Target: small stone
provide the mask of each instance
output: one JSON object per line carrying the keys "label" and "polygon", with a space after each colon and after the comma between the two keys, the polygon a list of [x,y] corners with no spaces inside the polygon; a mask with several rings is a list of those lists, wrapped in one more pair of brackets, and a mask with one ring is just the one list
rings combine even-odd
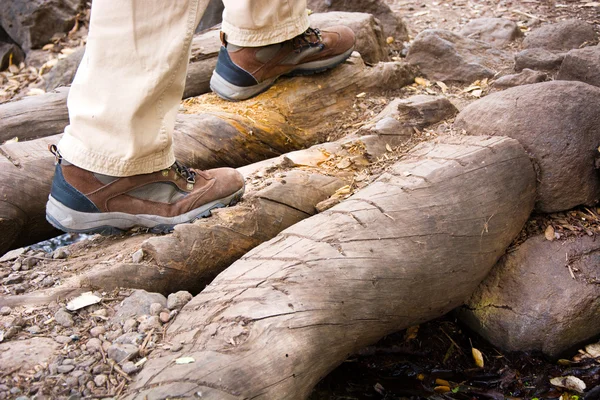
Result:
{"label": "small stone", "polygon": [[115,343],[124,344],[130,344],[137,345],[139,346],[143,341],[145,337],[145,335],[135,332],[130,332],[122,335],[115,339]]}
{"label": "small stone", "polygon": [[67,336],[62,335],[58,335],[54,337],[54,339],[55,341],[61,344],[66,344],[71,342],[71,339]]}
{"label": "small stone", "polygon": [[152,303],[150,306],[150,315],[159,315],[163,308],[163,305],[159,303]]}
{"label": "small stone", "polygon": [[144,256],[144,252],[142,249],[138,249],[132,256],[132,262],[135,263],[139,263],[143,260]]}
{"label": "small stone", "polygon": [[46,276],[40,283],[43,287],[49,287],[54,285],[55,284],[55,280],[54,278],[50,276]]}
{"label": "small stone", "polygon": [[106,373],[110,372],[111,367],[109,365],[102,363],[93,367],[92,372],[95,375]]}
{"label": "small stone", "polygon": [[77,377],[79,385],[84,386],[88,383],[87,382],[91,380],[92,378],[91,374],[87,373],[89,372],[81,371],[83,373],[78,376]]}
{"label": "small stone", "polygon": [[10,393],[14,395],[17,394],[21,393],[23,391],[18,387],[14,387],[10,389]]}
{"label": "small stone", "polygon": [[13,273],[8,276],[8,277],[4,279],[4,283],[7,284],[14,284],[19,283],[23,281],[23,276],[17,273]]}
{"label": "small stone", "polygon": [[54,317],[57,323],[64,327],[71,327],[75,324],[74,323],[73,319],[70,313],[63,309],[60,309],[55,315]]}
{"label": "small stone", "polygon": [[10,315],[11,311],[12,311],[10,307],[6,306],[5,306],[1,308],[0,309],[0,315],[5,316]]}
{"label": "small stone", "polygon": [[41,332],[41,328],[39,326],[35,325],[32,326],[26,329],[30,334],[39,334]]}
{"label": "small stone", "polygon": [[66,259],[70,254],[70,252],[64,248],[63,247],[56,249],[52,254],[52,258],[55,259]]}
{"label": "small stone", "polygon": [[51,363],[48,368],[49,370],[50,375],[56,375],[58,372],[58,363]]}
{"label": "small stone", "polygon": [[25,260],[25,267],[26,265],[27,269],[31,269],[32,268],[38,264],[38,259],[36,258],[30,257]]}
{"label": "small stone", "polygon": [[103,348],[104,352],[107,352],[110,347],[112,344],[111,342],[105,341],[102,344],[102,350]]}
{"label": "small stone", "polygon": [[108,379],[108,378],[106,375],[102,374],[99,375],[98,375],[94,378],[94,382],[97,387],[100,387],[105,386]]}
{"label": "small stone", "polygon": [[123,364],[122,368],[124,372],[128,374],[132,374],[137,372],[139,371],[139,367],[136,366],[133,362],[129,361],[127,361],[127,362]]}
{"label": "small stone", "polygon": [[157,331],[161,329],[162,325],[158,317],[156,316],[150,316],[140,323],[139,327],[138,328],[138,332],[144,333],[149,331],[153,329]]}
{"label": "small stone", "polygon": [[176,343],[172,345],[170,350],[173,352],[177,352],[181,350],[182,350],[183,346],[184,345],[180,343]]}
{"label": "small stone", "polygon": [[180,309],[188,303],[193,297],[190,292],[184,291],[178,291],[178,292],[170,294],[167,299],[167,308],[171,310]]}
{"label": "small stone", "polygon": [[69,358],[68,359],[64,359],[61,364],[64,365],[72,365],[74,364],[74,360]]}
{"label": "small stone", "polygon": [[24,284],[17,284],[19,285],[15,285],[13,288],[15,294],[21,294],[25,292],[29,286],[30,285]]}
{"label": "small stone", "polygon": [[106,331],[106,329],[102,326],[97,326],[91,329],[90,330],[90,335],[93,337],[97,337],[100,335],[105,333]]}
{"label": "small stone", "polygon": [[166,323],[169,322],[170,318],[171,318],[170,313],[166,312],[161,312],[159,317],[162,323]]}
{"label": "small stone", "polygon": [[[78,364],[78,367],[83,368],[87,368],[94,364],[97,360],[97,358],[93,356],[90,356],[83,361]],[[88,348],[89,350],[89,345],[86,345]],[[101,347],[101,342],[100,345]]]}
{"label": "small stone", "polygon": [[15,326],[12,326],[8,328],[4,334],[4,339],[8,340],[15,336],[19,331],[19,327]]}
{"label": "small stone", "polygon": [[14,263],[11,268],[14,272],[17,272],[21,270],[22,266],[22,264],[18,261]]}
{"label": "small stone", "polygon": [[109,358],[113,359],[115,362],[119,363],[125,360],[129,360],[137,356],[139,351],[139,347],[134,345],[128,344],[114,344],[109,347],[107,351]]}
{"label": "small stone", "polygon": [[65,382],[68,388],[69,387],[73,388],[79,386],[79,383],[77,378],[73,377],[67,377],[65,381]]}
{"label": "small stone", "polygon": [[130,332],[135,331],[138,324],[138,322],[134,319],[131,318],[126,320],[123,326],[123,331],[126,332]]}
{"label": "small stone", "polygon": [[58,372],[61,373],[67,373],[71,372],[74,368],[74,366],[72,365],[61,365],[59,366],[58,367]]}

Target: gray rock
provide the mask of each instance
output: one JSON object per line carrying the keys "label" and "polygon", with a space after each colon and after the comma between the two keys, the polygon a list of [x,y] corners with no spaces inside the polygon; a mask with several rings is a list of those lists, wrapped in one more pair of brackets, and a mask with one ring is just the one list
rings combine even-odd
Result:
{"label": "gray rock", "polygon": [[380,21],[383,27],[383,32],[385,36],[392,36],[396,41],[401,42],[409,40],[407,27],[394,11],[393,12],[385,1],[381,0],[308,0],[307,7],[316,13],[333,14],[333,11],[356,12],[371,14]]}
{"label": "gray rock", "polygon": [[99,364],[93,367],[92,372],[95,375],[106,373],[108,373],[111,371],[111,367],[108,364],[102,363]]}
{"label": "gray rock", "polygon": [[67,336],[63,335],[58,335],[54,337],[54,340],[58,343],[62,344],[66,344],[71,342],[71,338]]}
{"label": "gray rock", "polygon": [[15,386],[10,389],[10,393],[14,395],[21,393],[23,391],[20,388]]}
{"label": "gray rock", "polygon": [[[458,112],[455,106],[444,96],[415,95],[404,99],[394,99],[373,119],[377,122],[386,118],[392,118],[401,123],[402,127],[393,134],[400,135],[410,135],[414,132],[414,128],[422,129],[447,119],[454,117]],[[381,134],[386,134],[380,130],[381,124],[378,128],[371,123],[366,125],[367,129],[373,128]],[[392,132],[386,133],[391,135]]]}
{"label": "gray rock", "polygon": [[[63,87],[70,86],[73,80],[79,65],[83,57],[85,51],[85,47],[80,47],[64,59],[60,59],[54,67],[47,73],[43,75],[44,81],[44,87],[47,93],[59,87]],[[61,258],[67,258],[68,254],[60,253]]]}
{"label": "gray rock", "polygon": [[167,308],[170,310],[179,310],[185,306],[193,297],[190,292],[184,291],[179,291],[169,295],[167,301]]}
{"label": "gray rock", "polygon": [[459,33],[461,35],[470,38],[484,41],[496,47],[504,47],[522,35],[522,33],[517,24],[513,21],[501,18],[479,18],[470,21],[463,27]]}
{"label": "gray rock", "polygon": [[48,367],[48,368],[50,375],[56,375],[58,372],[58,368],[59,364],[57,363],[51,363]]}
{"label": "gray rock", "polygon": [[565,54],[559,53],[554,53],[542,48],[533,48],[531,49],[527,49],[520,52],[515,56],[515,70],[520,71],[526,68],[537,70],[551,71],[559,68],[564,59]]}
{"label": "gray rock", "polygon": [[568,20],[562,22],[544,25],[532,31],[523,41],[523,48],[542,48],[555,51],[566,51],[578,48],[583,44],[593,42],[597,40],[597,36],[592,26],[585,22],[578,20]]}
{"label": "gray rock", "polygon": [[158,316],[149,316],[149,317],[142,321],[139,326],[138,329],[139,332],[144,333],[149,331],[153,329],[156,331],[160,331],[162,329],[162,325],[160,321]]}
{"label": "gray rock", "polygon": [[196,30],[196,34],[197,33],[210,28],[222,22],[222,16],[224,8],[223,0],[210,0],[206,9],[202,17]]}
{"label": "gray rock", "polygon": [[102,326],[97,326],[90,329],[90,335],[93,337],[97,337],[100,335],[105,333],[106,331],[106,329]]}
{"label": "gray rock", "polygon": [[66,248],[62,247],[58,248],[52,253],[52,258],[55,259],[67,259],[70,254],[70,253]]}
{"label": "gray rock", "polygon": [[132,262],[135,263],[141,263],[144,257],[144,253],[143,249],[138,249],[137,251],[133,253],[132,258]]}
{"label": "gray rock", "polygon": [[313,14],[309,17],[311,26],[325,30],[329,27],[337,25],[343,25],[348,27],[354,31],[356,40],[355,45],[355,50],[359,52],[366,63],[375,63],[389,60],[388,47],[386,40],[379,21],[375,19],[372,15],[365,13],[334,12],[328,13],[319,13]]}
{"label": "gray rock", "polygon": [[547,80],[548,76],[546,73],[529,69],[524,69],[523,71],[517,74],[507,75],[500,78],[496,80],[492,85],[496,88],[506,88],[542,82]]}
{"label": "gray rock", "polygon": [[553,212],[567,210],[581,204],[594,205],[600,197],[600,184],[596,165],[600,165],[598,147],[600,140],[600,124],[597,119],[600,114],[600,88],[578,82],[554,81],[510,88],[487,96],[471,104],[459,113],[455,122],[455,129],[465,129],[467,134],[481,136],[490,135],[511,137],[518,140],[532,157],[535,164],[539,167],[536,209],[542,212]]}
{"label": "gray rock", "polygon": [[65,379],[65,383],[67,387],[73,388],[78,387],[79,383],[77,378],[69,376]]}
{"label": "gray rock", "polygon": [[4,307],[0,308],[0,315],[5,316],[6,316],[10,315],[12,310],[11,308],[7,306],[2,306]]}
{"label": "gray rock", "polygon": [[154,303],[159,303],[166,307],[167,300],[162,294],[156,293],[150,293],[143,290],[135,290],[130,296],[123,300],[122,304],[118,307],[115,315],[112,319],[112,321],[122,322],[131,317],[135,317],[143,315],[150,315],[150,305]]}
{"label": "gray rock", "polygon": [[131,344],[112,344],[107,351],[109,358],[113,359],[115,362],[120,363],[125,360],[130,360],[138,355],[139,351],[139,347]]}
{"label": "gray rock", "polygon": [[71,372],[74,368],[74,366],[72,365],[62,365],[58,366],[58,373],[67,373]]}
{"label": "gray rock", "polygon": [[89,373],[84,371],[80,371],[83,373],[81,375],[77,376],[77,378],[79,385],[84,386],[90,381],[92,380],[92,375]]}
{"label": "gray rock", "polygon": [[25,265],[29,270],[38,264],[38,260],[37,258],[29,257],[25,259]]}
{"label": "gray rock", "polygon": [[71,327],[74,325],[74,321],[72,316],[69,312],[64,309],[59,309],[61,310],[57,311],[54,317],[57,323],[62,326],[65,327]]}
{"label": "gray rock", "polygon": [[[460,317],[473,329],[495,345],[508,351],[540,351],[553,358],[568,350],[576,350],[578,345],[585,343],[600,333],[600,286],[598,282],[598,269],[600,257],[600,242],[591,237],[581,237],[564,241],[548,241],[542,234],[528,239],[514,251],[508,253],[501,259],[468,302],[459,312]],[[570,270],[575,275],[573,280]]]}
{"label": "gray rock", "polygon": [[3,0],[0,4],[0,24],[6,31],[26,52],[34,48],[40,48],[45,44],[49,42],[55,33],[67,32],[73,27],[77,15],[85,4],[82,0],[57,0],[53,1],[37,0],[20,1],[16,0]]}
{"label": "gray rock", "polygon": [[[1,257],[0,258],[0,263],[17,260],[16,259],[27,251],[27,247],[21,247],[23,248],[14,249],[6,253]],[[3,31],[1,27],[0,28],[0,36]]]}
{"label": "gray rock", "polygon": [[52,277],[50,276],[46,276],[41,282],[40,284],[44,287],[49,287],[54,285],[56,280]]}
{"label": "gray rock", "polygon": [[183,349],[183,344],[179,343],[174,343],[171,347],[170,351],[171,350],[173,352],[177,352]]}
{"label": "gray rock", "polygon": [[135,319],[131,318],[129,318],[124,322],[123,329],[124,332],[131,332],[135,331],[138,325],[138,323]]}
{"label": "gray rock", "polygon": [[13,341],[6,343],[0,343],[0,365],[5,372],[19,367],[23,371],[31,369],[36,365],[48,363],[61,346],[51,339],[42,337],[34,337],[30,339]]}
{"label": "gray rock", "polygon": [[128,361],[124,363],[122,367],[123,371],[128,374],[133,374],[139,371],[140,368],[136,366],[133,362],[129,361]]}
{"label": "gray rock", "polygon": [[107,381],[108,381],[108,377],[106,375],[102,374],[99,375],[98,375],[94,378],[94,382],[97,387],[101,387],[105,386]]}
{"label": "gray rock", "polygon": [[558,74],[557,79],[562,80],[574,80],[584,82],[595,86],[600,87],[600,45],[583,48],[569,51],[565,57]]}
{"label": "gray rock", "polygon": [[497,49],[482,41],[467,38],[449,31],[437,29],[428,29],[417,35],[408,52],[407,59],[409,63],[418,67],[429,79],[446,82],[457,82],[470,83],[480,79],[493,77],[498,71],[512,66],[512,60],[508,53]]}
{"label": "gray rock", "polygon": [[31,334],[36,335],[34,334],[39,334],[41,332],[41,328],[39,326],[35,325],[32,326],[27,328],[26,330]]}
{"label": "gray rock", "polygon": [[11,267],[12,271],[17,272],[21,270],[22,268],[22,263],[20,261],[16,261]]}
{"label": "gray rock", "polygon": [[23,277],[21,274],[17,273],[13,273],[9,275],[2,281],[6,284],[15,284],[19,283],[23,281]]}
{"label": "gray rock", "polygon": [[164,308],[162,304],[158,303],[152,303],[150,307],[150,315],[159,315],[160,313]]}
{"label": "gray rock", "polygon": [[140,345],[143,341],[145,337],[143,334],[135,332],[130,332],[122,335],[117,338],[114,342],[118,344],[127,344]]}
{"label": "gray rock", "polygon": [[29,287],[29,285],[27,284],[16,284],[18,285],[14,285],[13,288],[12,288],[15,294],[21,294],[25,292]]}
{"label": "gray rock", "polygon": [[170,313],[168,312],[161,312],[159,316],[159,318],[162,323],[166,323],[170,321],[171,317]]}

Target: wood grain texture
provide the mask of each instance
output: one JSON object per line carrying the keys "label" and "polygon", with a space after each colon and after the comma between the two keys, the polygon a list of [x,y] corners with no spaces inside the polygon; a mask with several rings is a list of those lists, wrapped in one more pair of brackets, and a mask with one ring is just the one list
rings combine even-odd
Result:
{"label": "wood grain texture", "polygon": [[[271,240],[257,247],[222,273],[201,293],[188,303],[168,330],[167,341],[185,343],[181,352],[156,351],[136,378],[127,398],[163,399],[167,397],[221,399],[301,399],[306,397],[317,382],[352,353],[390,333],[444,314],[462,303],[470,295],[521,229],[533,207],[535,196],[535,174],[529,158],[518,142],[507,138],[449,138],[444,142],[422,144],[375,182],[339,205],[290,227]],[[177,366],[173,361],[180,356],[194,357],[195,363]]]}

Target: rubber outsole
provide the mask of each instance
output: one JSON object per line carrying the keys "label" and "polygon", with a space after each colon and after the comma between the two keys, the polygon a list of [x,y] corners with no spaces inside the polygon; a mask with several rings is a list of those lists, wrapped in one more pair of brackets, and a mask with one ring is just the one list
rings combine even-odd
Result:
{"label": "rubber outsole", "polygon": [[[198,214],[195,214],[189,219],[175,223],[157,224],[153,226],[148,226],[141,224],[133,224],[126,228],[121,228],[108,225],[101,225],[83,229],[75,229],[66,227],[48,212],[46,214],[46,220],[54,227],[62,231],[70,233],[79,233],[109,235],[120,235],[125,233],[130,230],[137,228],[147,229],[151,233],[162,234],[172,232],[175,226],[182,223],[190,223],[196,220],[207,217],[211,215],[212,210],[225,207],[232,206],[238,203],[242,197],[244,192],[244,187],[223,201],[225,202],[217,201],[206,209],[201,209]],[[49,199],[49,202],[54,199]]]}
{"label": "rubber outsole", "polygon": [[[334,63],[326,65],[326,61],[319,61],[300,65],[293,70],[285,74],[280,75],[268,81],[260,83],[256,85],[248,87],[238,87],[228,82],[222,77],[214,71],[211,77],[210,84],[211,90],[220,97],[226,100],[234,102],[246,100],[256,96],[266,91],[274,84],[276,80],[282,76],[307,76],[327,71],[336,67],[346,61],[355,49],[353,48],[338,56]],[[311,65],[316,65],[312,69]]]}

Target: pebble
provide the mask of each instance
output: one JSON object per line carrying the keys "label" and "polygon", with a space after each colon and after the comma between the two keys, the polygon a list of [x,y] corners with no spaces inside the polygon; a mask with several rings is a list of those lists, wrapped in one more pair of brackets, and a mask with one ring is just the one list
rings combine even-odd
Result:
{"label": "pebble", "polygon": [[4,334],[4,339],[9,339],[13,337],[18,333],[19,329],[17,326],[12,326],[8,328]]}
{"label": "pebble", "polygon": [[92,379],[92,376],[88,372],[82,371],[82,374],[78,375],[77,377],[79,384],[79,385],[83,386],[87,384],[86,383]]}
{"label": "pebble", "polygon": [[138,249],[132,256],[132,262],[135,263],[139,263],[143,260],[144,256],[144,252],[142,249]]}
{"label": "pebble", "polygon": [[67,336],[62,335],[58,335],[54,337],[54,339],[55,341],[61,344],[66,344],[71,342],[71,339]]}
{"label": "pebble", "polygon": [[93,374],[96,375],[109,372],[111,368],[109,365],[103,363],[95,366],[92,371]]}
{"label": "pebble", "polygon": [[184,345],[180,343],[176,343],[172,345],[170,350],[173,352],[177,352],[181,350],[182,350],[183,346]]}
{"label": "pebble", "polygon": [[102,326],[97,326],[91,329],[90,330],[90,335],[93,337],[97,337],[100,335],[105,333],[106,331],[106,329]]}
{"label": "pebble", "polygon": [[0,391],[8,391],[9,389],[9,387],[8,386],[4,384],[0,384]]}
{"label": "pebble", "polygon": [[4,281],[5,284],[14,284],[19,283],[23,281],[23,276],[17,273],[12,273],[5,278]]}
{"label": "pebble", "polygon": [[39,326],[35,325],[32,326],[26,329],[29,333],[35,335],[35,334],[39,334],[41,332],[41,328]]}
{"label": "pebble", "polygon": [[139,371],[139,367],[138,367],[131,361],[126,361],[122,366],[123,371],[128,374],[132,374],[137,372]]}
{"label": "pebble", "polygon": [[15,272],[17,272],[21,270],[22,266],[23,265],[19,262],[16,262],[12,265],[11,269]]}
{"label": "pebble", "polygon": [[99,352],[102,347],[102,343],[100,339],[96,338],[92,338],[87,341],[86,346],[88,350],[96,352]]}
{"label": "pebble", "polygon": [[44,287],[49,287],[54,285],[55,281],[55,279],[54,278],[50,276],[46,276],[41,282],[40,284]]}
{"label": "pebble", "polygon": [[153,329],[156,331],[160,330],[162,328],[162,324],[157,316],[150,316],[140,323],[139,327],[138,328],[138,332],[143,333],[147,332]]}
{"label": "pebble", "polygon": [[72,365],[74,364],[74,360],[69,358],[65,359],[64,359],[61,364],[64,365]]}
{"label": "pebble", "polygon": [[15,294],[21,294],[25,292],[29,286],[30,285],[24,284],[17,284],[19,285],[15,285],[13,288]]}
{"label": "pebble", "polygon": [[70,254],[70,252],[62,247],[57,249],[52,253],[52,258],[55,259],[66,259]]}
{"label": "pebble", "polygon": [[26,265],[27,269],[31,269],[32,268],[38,264],[38,259],[36,258],[30,257],[25,260],[25,267]]}
{"label": "pebble", "polygon": [[188,303],[193,297],[190,292],[184,291],[178,291],[178,292],[170,294],[167,299],[167,307],[169,310],[180,309]]}
{"label": "pebble", "polygon": [[118,363],[125,360],[129,360],[137,356],[139,352],[139,347],[131,344],[113,344],[108,348],[107,353],[109,357]]}
{"label": "pebble", "polygon": [[5,316],[10,315],[11,311],[12,311],[10,307],[6,306],[5,306],[1,308],[0,309],[0,315]]}
{"label": "pebble", "polygon": [[71,372],[74,368],[74,366],[72,365],[59,365],[57,369],[58,373],[67,373]]}
{"label": "pebble", "polygon": [[57,323],[64,327],[72,327],[74,324],[73,318],[70,313],[63,309],[60,309],[55,315],[54,317]]}
{"label": "pebble", "polygon": [[94,382],[97,387],[101,387],[105,385],[108,379],[108,378],[106,375],[102,374],[99,375],[98,375],[94,378]]}
{"label": "pebble", "polygon": [[73,388],[79,386],[79,382],[77,378],[70,376],[72,377],[67,377],[65,381],[67,386]]}
{"label": "pebble", "polygon": [[135,319],[129,318],[124,322],[123,329],[124,332],[131,332],[135,330],[138,324],[138,323]]}
{"label": "pebble", "polygon": [[58,363],[51,363],[48,368],[49,370],[50,375],[56,375],[58,372]]}
{"label": "pebble", "polygon": [[161,312],[159,317],[161,321],[161,322],[166,323],[171,319],[170,313],[166,312]]}
{"label": "pebble", "polygon": [[[97,358],[93,356],[90,356],[78,364],[78,367],[83,368],[87,368],[93,365],[97,360]],[[87,346],[88,348],[89,350],[89,346]],[[101,347],[101,342],[100,345]]]}
{"label": "pebble", "polygon": [[14,399],[16,400],[29,400],[29,397],[25,396],[20,396],[16,398]]}
{"label": "pebble", "polygon": [[10,393],[14,395],[20,393],[21,393],[22,390],[18,387],[13,387],[10,389]]}
{"label": "pebble", "polygon": [[159,303],[152,303],[150,306],[150,314],[153,315],[159,315],[160,313],[163,309],[163,305]]}

